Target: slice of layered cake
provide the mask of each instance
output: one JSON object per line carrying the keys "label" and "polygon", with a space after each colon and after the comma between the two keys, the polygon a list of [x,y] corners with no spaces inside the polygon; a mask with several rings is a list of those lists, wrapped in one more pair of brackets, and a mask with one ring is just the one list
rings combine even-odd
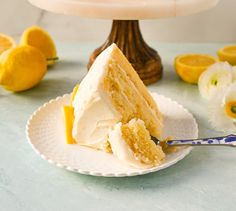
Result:
{"label": "slice of layered cake", "polygon": [[142,120],[138,119],[132,119],[126,124],[119,123],[115,125],[113,129],[109,133],[109,142],[111,146],[112,151],[115,156],[122,161],[127,163],[132,166],[142,168],[152,167],[160,164],[165,155],[162,150],[160,146],[156,146],[156,145],[151,139],[150,133],[146,128],[145,124]]}
{"label": "slice of layered cake", "polygon": [[[73,95],[72,105],[74,112],[73,122],[72,135],[74,140],[69,142],[75,142],[81,145],[88,146],[99,150],[110,151],[109,135],[109,131],[113,130],[117,123],[124,124],[124,129],[126,124],[130,124],[130,120],[135,119],[139,119],[143,121],[143,124],[150,135],[160,139],[162,128],[162,117],[152,97],[134,69],[118,47],[114,44],[113,44],[101,53],[93,64],[88,73],[82,81],[77,91]],[[159,164],[159,162],[164,156],[161,148],[154,145],[147,145],[151,147],[144,148],[145,154],[140,161],[139,153],[134,152],[136,159],[138,156],[138,162],[149,164],[148,162]],[[142,147],[139,150],[142,151],[142,149],[149,138],[145,137],[144,144],[140,144],[142,138],[138,139],[137,136],[142,133],[137,133],[134,142],[139,141],[138,147]],[[156,159],[146,156],[149,152],[151,157],[153,153],[161,158]],[[144,162],[145,158],[152,160],[153,162],[150,161]],[[138,128],[141,128],[141,124],[138,120],[139,124],[137,124]]]}

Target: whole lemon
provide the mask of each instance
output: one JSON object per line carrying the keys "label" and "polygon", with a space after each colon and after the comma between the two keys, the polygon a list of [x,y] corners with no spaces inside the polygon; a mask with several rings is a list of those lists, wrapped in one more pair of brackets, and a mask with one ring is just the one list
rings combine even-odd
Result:
{"label": "whole lemon", "polygon": [[54,64],[55,64],[56,60],[58,60],[56,47],[54,42],[52,38],[49,34],[49,33],[45,31],[45,30],[38,26],[33,26],[28,28],[23,32],[23,33],[20,40],[20,44],[23,45],[29,45],[35,47],[41,51],[45,56],[47,59],[47,64],[50,66]]}
{"label": "whole lemon", "polygon": [[6,51],[0,55],[0,83],[5,89],[16,92],[23,91],[32,88],[40,82],[44,76],[47,70],[47,61],[45,57],[41,51],[34,47],[26,45],[20,46],[12,48]]}

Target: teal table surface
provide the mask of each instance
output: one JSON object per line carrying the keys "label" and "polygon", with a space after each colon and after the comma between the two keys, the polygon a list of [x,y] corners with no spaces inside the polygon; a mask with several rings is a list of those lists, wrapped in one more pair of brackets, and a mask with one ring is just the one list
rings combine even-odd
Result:
{"label": "teal table surface", "polygon": [[[39,106],[53,98],[70,92],[76,83],[81,81],[86,73],[86,65],[90,54],[99,43],[57,43],[60,60],[57,65],[50,69],[42,82],[35,88],[15,95],[0,88],[0,211],[27,211],[102,210],[110,210],[114,211],[121,210],[163,210],[172,211],[177,210],[181,211],[198,210],[236,210],[235,200],[236,196],[236,149],[232,148],[208,147],[196,147],[184,160],[169,168],[152,174],[127,178],[105,178],[82,175],[61,169],[41,159],[31,148],[27,141],[25,133],[25,126],[29,117]],[[199,137],[223,135],[212,129],[207,120],[206,102],[200,97],[197,86],[187,84],[181,81],[176,75],[173,68],[173,59],[178,54],[190,52],[215,54],[216,50],[225,44],[204,43],[189,44],[177,43],[152,43],[153,47],[157,49],[162,57],[165,70],[163,80],[149,87],[150,90],[163,94],[179,102],[193,113],[199,125]]]}

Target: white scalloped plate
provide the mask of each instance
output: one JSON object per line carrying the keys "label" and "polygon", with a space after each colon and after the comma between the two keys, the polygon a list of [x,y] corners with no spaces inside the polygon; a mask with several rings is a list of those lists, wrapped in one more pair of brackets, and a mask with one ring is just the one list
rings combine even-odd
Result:
{"label": "white scalloped plate", "polygon": [[[66,144],[63,122],[62,110],[62,106],[69,104],[70,95],[68,94],[61,97],[59,97],[45,104],[36,111],[34,113],[29,120],[26,127],[26,134],[29,142],[33,149],[44,159],[51,163],[55,164],[56,166],[80,173],[89,175],[109,177],[119,177],[140,175],[158,171],[174,164],[181,160],[187,155],[189,154],[192,149],[191,147],[183,147],[178,151],[174,153],[168,154],[166,158],[160,166],[148,169],[136,169],[128,166],[120,161],[111,154],[95,150],[78,145],[70,145]],[[198,138],[198,126],[192,114],[175,101],[160,95],[153,93],[153,96],[164,116],[164,136],[172,136],[176,139],[182,139]]]}

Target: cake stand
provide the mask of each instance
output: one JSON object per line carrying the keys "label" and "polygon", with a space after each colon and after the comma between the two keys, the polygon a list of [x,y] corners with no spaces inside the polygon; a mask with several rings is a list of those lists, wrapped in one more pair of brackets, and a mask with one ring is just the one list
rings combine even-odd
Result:
{"label": "cake stand", "polygon": [[[208,9],[216,5],[220,0],[28,0],[34,5],[38,7],[52,12],[65,14],[68,15],[77,15],[83,17],[92,18],[109,19],[113,20],[112,28],[110,34],[104,44],[95,50],[91,56],[88,64],[88,68],[91,66],[97,56],[107,47],[112,43],[116,43],[126,56],[146,85],[153,83],[160,79],[162,75],[163,68],[160,57],[157,52],[146,44],[140,31],[138,20],[166,18],[192,14]],[[100,33],[97,31],[93,33]]]}

